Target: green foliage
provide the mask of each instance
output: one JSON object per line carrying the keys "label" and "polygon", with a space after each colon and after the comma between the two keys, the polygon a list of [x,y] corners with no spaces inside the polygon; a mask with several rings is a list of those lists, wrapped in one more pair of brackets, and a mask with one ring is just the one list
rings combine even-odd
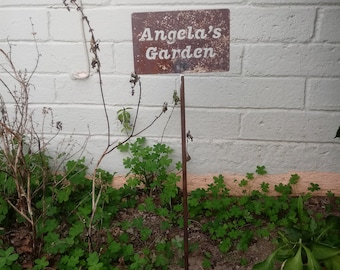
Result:
{"label": "green foliage", "polygon": [[212,267],[211,260],[212,256],[210,252],[205,252],[204,254],[204,258],[202,264],[203,269],[212,269]]}
{"label": "green foliage", "polygon": [[283,231],[279,233],[279,247],[264,261],[255,265],[253,269],[258,270],[274,270],[274,261],[279,261],[281,264],[281,269],[287,270],[294,269],[301,269],[321,270],[323,266],[328,270],[337,270],[338,268],[340,257],[340,234],[339,230],[340,226],[340,217],[336,216],[330,215],[324,220],[317,221],[314,217],[309,215],[304,209],[303,197],[299,196],[297,200],[296,209],[297,222],[286,227]]}
{"label": "green foliage", "polygon": [[124,108],[117,111],[117,117],[120,122],[122,126],[121,132],[125,132],[127,134],[132,130],[131,119],[131,115],[128,110],[130,110],[133,108],[129,107],[128,108]]}
{"label": "green foliage", "polygon": [[8,270],[13,269],[21,269],[14,263],[18,260],[19,256],[18,254],[14,252],[14,248],[12,247],[10,247],[6,250],[0,249],[0,269]]}
{"label": "green foliage", "polygon": [[261,190],[265,193],[269,192],[269,184],[264,182],[262,182],[261,185]]}
{"label": "green foliage", "polygon": [[[50,266],[59,269],[127,269],[167,269],[176,262],[180,264],[183,253],[183,239],[180,235],[170,236],[166,232],[173,227],[180,231],[183,227],[183,208],[180,190],[177,186],[180,177],[172,171],[181,169],[181,163],[173,164],[171,157],[173,149],[163,144],[147,145],[145,138],[139,138],[134,142],[119,146],[120,150],[128,152],[130,156],[123,160],[124,166],[130,171],[128,181],[122,188],[117,189],[110,186],[114,175],[101,169],[96,170],[95,192],[101,192],[95,214],[91,222],[93,182],[87,178],[87,167],[84,159],[66,161],[63,173],[50,175],[48,165],[44,162],[50,159],[43,155],[26,157],[32,166],[32,205],[36,222],[36,239],[42,246],[34,261],[33,270],[45,269]],[[254,269],[272,269],[277,261],[283,265],[284,269],[298,269],[302,265],[316,270],[319,266],[334,270],[339,261],[339,238],[334,237],[339,222],[337,218],[332,216],[324,219],[322,214],[307,212],[303,205],[310,197],[310,193],[319,189],[317,184],[311,183],[307,195],[297,198],[291,196],[294,185],[298,183],[299,175],[292,175],[287,184],[279,184],[274,187],[280,196],[274,197],[268,195],[269,183],[262,182],[257,190],[250,190],[249,183],[267,172],[265,166],[258,166],[255,172],[249,173],[237,183],[245,192],[240,197],[230,196],[230,190],[222,174],[213,178],[213,182],[205,189],[196,189],[188,195],[188,204],[191,223],[200,224],[200,229],[211,238],[222,253],[227,254],[233,250],[246,251],[255,238],[267,238],[280,229],[279,246],[265,261],[256,265]],[[16,220],[23,220],[20,214],[14,211],[7,201],[16,195],[11,175],[1,172],[0,179],[2,186],[0,193],[0,221],[5,231],[10,229],[11,224]],[[19,269],[20,256],[14,252],[13,247],[0,250],[0,269]],[[125,221],[117,222],[117,216],[121,210],[129,212],[129,208],[136,208],[142,215],[127,217]],[[333,193],[327,192],[329,203],[327,211],[331,211],[339,207],[340,203]],[[213,269],[212,254],[205,252],[201,265],[203,269]],[[145,219],[158,216],[163,220],[160,224],[153,224]],[[203,249],[192,242],[190,251]],[[163,235],[155,235],[154,229],[157,225]],[[248,265],[247,259],[242,258],[239,265]],[[89,225],[94,233],[89,235]]]}
{"label": "green foliage", "polygon": [[[208,185],[208,190],[198,189],[191,192],[188,199],[189,210],[191,217],[198,220],[202,219],[206,221],[202,225],[202,229],[208,233],[215,240],[219,242],[219,248],[221,252],[226,253],[233,248],[243,251],[247,250],[254,236],[268,236],[270,232],[269,228],[263,227],[261,220],[265,217],[273,218],[277,216],[281,209],[281,205],[276,199],[258,191],[253,191],[249,196],[236,197],[228,195],[230,191],[227,187],[224,177],[221,175],[214,178],[214,182]],[[246,188],[249,182],[256,177],[254,173],[247,173],[246,178],[239,181],[239,186]],[[256,171],[262,175],[267,172],[264,166],[258,166]],[[269,185],[262,182],[261,186],[267,193]],[[252,227],[259,227],[257,230]]]}
{"label": "green foliage", "polygon": [[87,264],[88,268],[86,269],[93,270],[103,270],[107,268],[103,267],[103,263],[99,261],[99,254],[98,256],[97,252],[93,252],[95,253],[90,253],[87,259]]}
{"label": "green foliage", "polygon": [[175,199],[178,194],[178,189],[176,184],[181,178],[174,173],[169,173],[168,170],[172,163],[170,155],[173,151],[172,149],[164,144],[159,143],[152,146],[146,146],[146,140],[143,136],[142,138],[137,138],[134,143],[127,143],[119,147],[120,150],[126,152],[126,151],[130,152],[131,156],[124,159],[123,163],[125,167],[130,170],[129,175],[131,175],[127,181],[130,187],[142,187],[146,193],[151,195],[155,191],[162,191],[161,196],[162,203],[165,204],[171,203],[171,199]]}
{"label": "green foliage", "polygon": [[35,262],[34,260],[35,264],[33,268],[33,270],[42,270],[46,269],[46,268],[49,264],[49,263],[46,259],[46,257],[44,257],[40,259],[36,259]]}
{"label": "green foliage", "polygon": [[308,187],[308,190],[312,192],[320,190],[319,184],[310,183],[310,187]]}
{"label": "green foliage", "polygon": [[257,166],[256,173],[260,175],[264,175],[268,173],[267,172],[265,166]]}
{"label": "green foliage", "polygon": [[4,220],[5,220],[8,213],[8,205],[6,201],[1,197],[0,198],[0,223],[1,225]]}

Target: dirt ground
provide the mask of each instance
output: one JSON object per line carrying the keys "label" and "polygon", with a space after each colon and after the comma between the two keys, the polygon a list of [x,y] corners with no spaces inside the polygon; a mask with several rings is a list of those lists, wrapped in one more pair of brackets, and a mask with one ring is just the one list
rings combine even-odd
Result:
{"label": "dirt ground", "polygon": [[[232,250],[226,254],[221,253],[218,248],[218,243],[214,241],[206,234],[201,230],[201,224],[196,221],[191,221],[188,227],[189,245],[197,247],[190,252],[189,257],[189,270],[211,269],[218,270],[251,270],[254,264],[263,260],[275,249],[275,245],[272,240],[276,238],[274,233],[269,238],[255,238],[250,245],[247,251]],[[120,211],[116,219],[117,225],[113,224],[112,231],[118,235],[122,232],[119,224],[124,221],[132,220],[142,216],[145,226],[152,229],[152,233],[147,242],[142,242],[138,236],[138,232],[131,228],[126,231],[130,234],[131,244],[133,244],[135,252],[137,253],[146,247],[152,248],[157,242],[165,239],[169,240],[174,239],[183,240],[183,231],[177,227],[171,227],[167,230],[161,229],[160,225],[164,219],[152,213],[140,211],[132,208]],[[27,229],[22,227],[18,228],[13,223],[13,230],[7,233],[5,241],[11,243],[15,248],[16,252],[20,253],[22,257],[22,269],[31,268],[32,264],[31,257],[32,248],[30,245],[31,241],[30,237],[30,233]],[[325,207],[329,202],[329,198],[325,197],[312,197],[309,201],[306,207],[320,213],[325,213]],[[182,254],[179,252],[175,256],[169,270],[182,270],[185,269],[179,266],[179,262],[182,258]],[[97,239],[93,239],[97,245],[104,246],[106,241],[105,238],[106,233],[102,234],[98,231]],[[203,268],[202,264],[207,253],[211,255],[210,260],[211,268]],[[340,208],[331,214],[340,215]],[[55,270],[54,266],[46,269]],[[123,264],[122,269],[127,269]]]}
{"label": "dirt ground", "polygon": [[[274,243],[275,236],[274,232],[269,238],[255,238],[247,251],[232,250],[226,254],[221,253],[218,248],[218,243],[210,239],[208,235],[202,232],[200,223],[196,221],[194,222],[189,220],[188,232],[189,238],[189,246],[194,245],[198,248],[189,253],[189,270],[197,270],[204,269],[202,265],[206,252],[213,256],[210,258],[211,268],[208,269],[221,270],[251,270],[255,264],[267,258],[267,256],[271,254],[276,247]],[[176,238],[183,239],[183,231],[177,228],[172,227],[166,231],[161,230],[159,225],[162,221],[161,217],[148,213],[142,213],[135,209],[128,209],[127,212],[121,212],[118,219],[123,220],[130,219],[142,216],[144,221],[144,224],[153,230],[152,236],[150,242],[154,242],[158,239],[171,239]],[[306,207],[320,213],[325,213],[325,205],[329,203],[329,199],[326,197],[312,197],[309,201]],[[174,259],[174,265],[168,268],[171,270],[181,270],[185,269],[178,266],[178,262],[181,257],[179,256]],[[339,211],[332,213],[340,216],[340,208]],[[243,266],[241,261],[247,261]],[[135,234],[132,230],[131,234]]]}
{"label": "dirt ground", "polygon": [[[263,260],[275,249],[275,246],[269,238],[265,239],[261,238],[255,239],[246,252],[236,251],[232,251],[226,254],[220,252],[216,241],[211,240],[211,238],[200,229],[201,225],[197,222],[193,222],[189,220],[188,233],[189,246],[196,246],[194,250],[189,252],[189,269],[194,270],[204,269],[202,263],[207,253],[211,254],[212,256],[210,260],[211,265],[210,269],[219,270],[239,270],[250,270],[254,264]],[[153,230],[151,238],[147,243],[140,243],[140,247],[156,242],[159,239],[166,239],[170,240],[175,238],[183,240],[183,230],[173,227],[170,228],[166,231],[160,229],[160,224],[163,220],[161,217],[151,214],[142,213],[135,209],[128,209],[127,212],[121,212],[118,220],[122,220],[131,219],[142,216],[144,221],[144,225],[150,228]],[[185,269],[177,265],[182,256],[178,253],[173,260],[174,264],[169,267],[170,270],[180,270]],[[242,266],[240,262],[245,259],[247,260],[247,265]],[[138,246],[139,237],[136,237],[134,246]],[[136,233],[132,229],[130,232],[132,235]]]}
{"label": "dirt ground", "polygon": [[[189,270],[203,270],[202,263],[204,259],[204,256],[208,251],[212,256],[210,260],[211,265],[210,269],[219,270],[251,270],[255,264],[265,259],[273,252],[276,247],[273,240],[274,240],[276,235],[273,233],[269,238],[255,238],[247,251],[232,250],[226,254],[221,253],[218,248],[218,243],[210,239],[210,238],[207,234],[203,233],[198,222],[190,222],[189,218],[188,234],[189,236],[189,246],[197,244],[198,248],[189,253]],[[134,209],[128,209],[129,212],[121,213],[120,217],[122,220],[129,219],[142,215],[145,225],[153,229],[153,240],[150,242],[163,238],[171,239],[177,237],[183,240],[183,231],[177,228],[171,227],[166,233],[158,228],[163,219],[155,215],[142,213]],[[309,200],[306,208],[325,214],[325,205],[329,204],[329,199],[324,196],[319,197],[314,197]],[[183,270],[184,268],[178,266],[178,261],[181,257],[178,257],[174,264],[168,269],[173,270]],[[334,214],[340,216],[340,209],[339,209],[331,214]],[[240,262],[247,260],[244,265]]]}

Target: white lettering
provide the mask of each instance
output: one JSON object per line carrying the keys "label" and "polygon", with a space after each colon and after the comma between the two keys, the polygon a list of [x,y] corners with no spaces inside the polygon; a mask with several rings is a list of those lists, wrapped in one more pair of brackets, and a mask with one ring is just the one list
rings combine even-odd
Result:
{"label": "white lettering", "polygon": [[207,34],[205,34],[205,30],[203,29],[199,29],[195,31],[195,38],[198,39],[205,39],[207,36]]}
{"label": "white lettering", "polygon": [[188,39],[193,39],[194,37],[193,33],[192,32],[193,28],[192,30],[192,26],[188,26],[188,34],[187,35]]}
{"label": "white lettering", "polygon": [[214,52],[214,48],[208,47],[210,48],[197,48],[193,49],[191,45],[187,45],[184,49],[159,49],[156,47],[151,47],[147,48],[145,56],[147,60],[158,60],[156,59],[165,60],[181,58],[185,59],[196,58],[196,59],[201,58],[212,58],[216,56],[216,53]]}
{"label": "white lettering", "polygon": [[171,30],[170,32],[169,30],[167,43],[170,44],[174,44],[176,42],[176,38],[177,32],[176,30]]}
{"label": "white lettering", "polygon": [[171,58],[171,56],[168,51],[169,50],[163,49],[162,48],[159,52],[159,59],[167,59],[167,60]]}
{"label": "white lettering", "polygon": [[143,41],[147,40],[148,41],[152,41],[153,39],[152,37],[150,28],[145,28],[140,39],[139,40],[139,41]]}
{"label": "white lettering", "polygon": [[183,50],[182,50],[181,54],[181,58],[190,58],[192,57],[192,53],[190,52],[191,50],[191,46],[189,45]]}
{"label": "white lettering", "polygon": [[215,52],[214,52],[213,48],[203,48],[204,54],[204,58],[210,57],[212,58],[216,56]]}
{"label": "white lettering", "polygon": [[152,34],[151,28],[145,28],[140,37],[138,41],[167,41],[168,44],[174,44],[178,40],[183,40],[187,39],[191,40],[194,39],[199,40],[203,40],[207,38],[209,33],[212,38],[217,39],[222,36],[222,28],[214,28],[211,24],[207,30],[202,28],[194,30],[192,26],[185,28],[177,30],[171,30],[167,32],[164,30],[154,30]]}
{"label": "white lettering", "polygon": [[146,58],[149,60],[155,60],[157,56],[157,47],[149,47],[146,51]]}
{"label": "white lettering", "polygon": [[218,39],[216,38],[220,38],[221,37],[221,33],[222,29],[220,28],[215,28],[213,31],[213,36],[211,37]]}
{"label": "white lettering", "polygon": [[155,30],[155,40],[158,41],[159,39],[163,41],[167,39],[166,35],[165,34],[164,30]]}
{"label": "white lettering", "polygon": [[186,36],[186,30],[184,29],[180,29],[177,34],[177,39],[180,40],[184,40]]}
{"label": "white lettering", "polygon": [[202,48],[196,48],[193,53],[194,58],[201,58],[202,56]]}
{"label": "white lettering", "polygon": [[175,58],[180,57],[181,50],[179,49],[172,49],[172,55],[171,59],[177,59]]}

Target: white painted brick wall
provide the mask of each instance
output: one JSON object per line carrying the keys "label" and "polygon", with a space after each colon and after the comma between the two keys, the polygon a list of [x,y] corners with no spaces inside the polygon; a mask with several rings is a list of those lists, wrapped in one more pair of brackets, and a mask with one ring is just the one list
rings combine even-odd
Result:
{"label": "white painted brick wall", "polygon": [[340,8],[327,8],[323,11],[320,30],[319,34],[318,39],[321,42],[335,42],[339,43],[340,41]]}
{"label": "white painted brick wall", "polygon": [[339,92],[340,86],[340,80],[335,78],[329,79],[330,78],[324,79],[319,78],[317,79],[309,79],[307,87],[307,97],[308,95],[307,104],[307,108],[311,110],[335,110],[340,111],[340,90]]}
{"label": "white painted brick wall", "polygon": [[[189,173],[197,174],[231,172],[240,173],[251,171],[258,165],[265,165],[271,173],[294,171],[317,171],[340,172],[340,139],[333,139],[340,122],[340,0],[178,0],[174,1],[154,0],[82,0],[96,37],[100,40],[99,56],[102,62],[103,84],[111,126],[112,142],[122,140],[124,136],[116,117],[117,111],[123,107],[135,108],[139,95],[131,96],[129,80],[133,65],[131,22],[131,13],[136,12],[193,9],[210,9],[229,8],[231,12],[231,39],[230,72],[186,75],[185,80],[186,89],[187,125],[195,139],[188,146],[192,159],[188,164]],[[32,70],[37,57],[31,31],[30,16],[34,26],[41,56],[38,68],[32,80],[35,88],[31,90],[31,104],[35,111],[36,123],[42,124],[41,110],[44,106],[53,108],[54,120],[63,122],[63,134],[49,145],[52,151],[57,148],[61,140],[66,148],[69,138],[81,145],[91,133],[85,154],[89,160],[96,159],[106,145],[106,124],[102,107],[97,74],[93,71],[87,80],[72,80],[72,73],[86,71],[87,66],[82,39],[80,16],[75,10],[66,11],[61,0],[13,0],[0,2],[0,48],[9,51],[7,39],[12,45],[12,56],[17,68]],[[152,144],[159,141],[170,114],[173,90],[179,90],[179,75],[144,75],[142,79],[143,94],[137,131],[150,123],[160,112],[164,101],[169,102],[169,110],[155,125],[144,133]],[[174,159],[179,160],[181,155],[180,136],[180,111],[176,108],[168,124],[163,141],[175,149]],[[102,168],[123,173],[122,153],[114,152],[102,162]],[[8,74],[1,69],[0,76],[12,88],[15,84]],[[4,87],[0,85],[1,96],[9,100]],[[45,133],[52,137],[54,131],[47,129]]]}
{"label": "white painted brick wall", "polygon": [[265,7],[248,7],[236,8],[231,8],[231,25],[235,25],[231,30],[231,35],[232,41],[243,41],[248,43],[267,42],[305,42],[310,40],[313,36],[314,24],[316,9],[313,7],[283,7],[279,8]]}

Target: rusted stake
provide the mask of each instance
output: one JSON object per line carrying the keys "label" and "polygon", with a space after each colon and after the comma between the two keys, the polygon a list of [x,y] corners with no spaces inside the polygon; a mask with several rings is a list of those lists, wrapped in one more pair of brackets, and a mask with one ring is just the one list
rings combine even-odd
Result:
{"label": "rusted stake", "polygon": [[185,107],[185,102],[184,81],[184,77],[182,74],[180,77],[181,81],[180,92],[180,96],[181,118],[181,126],[182,148],[182,167],[183,201],[183,220],[184,224],[183,225],[184,235],[183,239],[184,243],[184,264],[185,270],[189,270],[189,263],[188,232],[188,217],[187,194],[187,165],[186,167],[187,160],[186,137],[186,130]]}

